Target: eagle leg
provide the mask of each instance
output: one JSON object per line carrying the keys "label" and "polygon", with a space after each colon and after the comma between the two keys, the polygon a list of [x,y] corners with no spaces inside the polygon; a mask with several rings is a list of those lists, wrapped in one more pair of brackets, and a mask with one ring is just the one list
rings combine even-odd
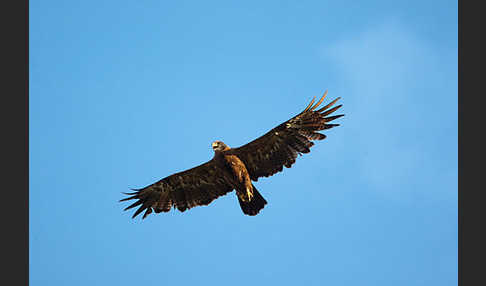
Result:
{"label": "eagle leg", "polygon": [[246,189],[248,200],[248,202],[252,200],[253,196],[253,191],[249,188]]}

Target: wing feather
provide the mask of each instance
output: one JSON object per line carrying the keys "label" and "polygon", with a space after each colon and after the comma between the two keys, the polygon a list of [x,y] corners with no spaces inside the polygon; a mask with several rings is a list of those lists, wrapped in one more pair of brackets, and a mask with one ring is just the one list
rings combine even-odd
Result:
{"label": "wing feather", "polygon": [[252,180],[256,181],[261,177],[268,177],[283,170],[283,166],[289,168],[295,163],[297,156],[305,153],[309,153],[311,148],[314,144],[311,140],[323,140],[327,136],[318,132],[319,131],[328,129],[340,125],[327,123],[345,115],[342,114],[326,117],[339,109],[342,105],[331,108],[341,97],[338,97],[320,109],[315,110],[324,100],[327,94],[327,90],[319,101],[314,105],[315,97],[310,103],[302,112],[285,122],[274,128],[262,136],[243,146],[229,150],[228,153],[237,155],[239,159],[243,161],[249,173]]}
{"label": "wing feather", "polygon": [[145,210],[143,217],[144,218],[151,213],[169,212],[172,208],[177,209],[182,212],[196,206],[207,205],[217,198],[233,190],[232,184],[226,176],[223,170],[212,160],[188,170],[174,174],[148,186],[140,189],[135,189],[133,193],[123,193],[130,196],[119,201],[137,200],[132,204],[124,209],[127,210],[140,206],[131,217],[134,218]]}

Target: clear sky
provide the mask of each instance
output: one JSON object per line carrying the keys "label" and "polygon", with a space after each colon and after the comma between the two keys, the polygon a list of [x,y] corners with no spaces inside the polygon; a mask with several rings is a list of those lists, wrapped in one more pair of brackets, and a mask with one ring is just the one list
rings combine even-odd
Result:
{"label": "clear sky", "polygon": [[[457,1],[50,1],[30,1],[30,285],[387,285],[457,285],[457,77],[458,47]],[[129,204],[117,202],[129,188],[138,188],[211,159],[211,142],[218,139],[233,147],[245,144],[301,111],[314,96],[319,96],[328,89],[328,101],[340,96],[346,116],[339,119],[341,126],[324,133],[329,137],[313,146],[311,153],[298,158],[293,167],[255,184],[269,203],[257,217],[243,216],[234,193],[221,197],[208,206],[197,207],[183,213],[176,211],[131,220],[132,212],[122,211]]]}

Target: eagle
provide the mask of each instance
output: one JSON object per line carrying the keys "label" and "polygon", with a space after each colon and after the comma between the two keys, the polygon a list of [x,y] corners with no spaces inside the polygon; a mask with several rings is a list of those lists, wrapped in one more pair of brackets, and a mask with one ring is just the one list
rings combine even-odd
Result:
{"label": "eagle", "polygon": [[136,200],[123,210],[128,210],[139,206],[131,218],[134,218],[145,210],[142,220],[152,213],[168,212],[173,208],[183,212],[194,207],[208,205],[219,197],[235,190],[238,201],[244,215],[255,216],[264,208],[267,202],[253,184],[261,177],[268,177],[282,171],[283,167],[290,168],[295,163],[297,156],[310,152],[310,148],[314,145],[313,140],[323,140],[327,136],[317,131],[329,129],[340,125],[330,122],[345,115],[330,115],[342,106],[342,104],[332,107],[341,97],[335,99],[326,105],[316,110],[324,100],[327,94],[327,89],[318,102],[314,104],[315,96],[302,112],[272,129],[262,136],[238,148],[232,148],[219,140],[212,142],[213,158],[207,162],[193,168],[173,174],[143,188],[133,190],[129,193],[122,193],[128,196],[119,201]]}

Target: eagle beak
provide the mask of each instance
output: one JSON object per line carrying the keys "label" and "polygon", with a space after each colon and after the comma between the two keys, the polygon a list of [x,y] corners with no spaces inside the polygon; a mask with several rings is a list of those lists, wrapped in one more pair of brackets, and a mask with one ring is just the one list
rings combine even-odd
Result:
{"label": "eagle beak", "polygon": [[213,149],[217,147],[217,143],[212,143],[212,147]]}

